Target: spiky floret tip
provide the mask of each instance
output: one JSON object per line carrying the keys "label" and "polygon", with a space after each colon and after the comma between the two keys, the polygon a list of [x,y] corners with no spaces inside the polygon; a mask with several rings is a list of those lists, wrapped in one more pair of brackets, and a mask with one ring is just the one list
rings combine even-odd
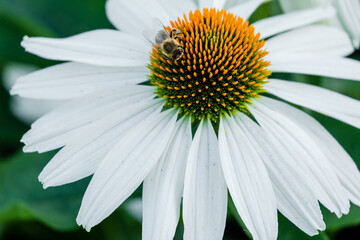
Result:
{"label": "spiky floret tip", "polygon": [[243,19],[224,10],[206,9],[190,12],[188,16],[184,15],[183,19],[177,18],[167,29],[173,28],[180,29],[183,35],[180,43],[184,46],[184,54],[181,59],[174,61],[167,59],[158,48],[154,47],[151,53],[149,68],[152,73],[148,80],[157,87],[156,95],[165,99],[167,106],[178,108],[184,115],[189,115],[194,119],[201,119],[207,117],[214,121],[225,114],[230,114],[238,111],[247,112],[247,104],[251,103],[251,99],[259,97],[259,93],[264,92],[263,85],[271,72],[266,68],[271,64],[263,59],[268,52],[262,50],[265,40],[259,40],[261,34],[255,34],[255,28]]}

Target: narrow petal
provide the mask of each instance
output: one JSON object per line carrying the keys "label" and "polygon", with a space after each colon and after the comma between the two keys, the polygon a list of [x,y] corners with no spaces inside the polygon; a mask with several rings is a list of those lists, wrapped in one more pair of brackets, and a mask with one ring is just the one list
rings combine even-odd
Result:
{"label": "narrow petal", "polygon": [[148,29],[152,29],[152,21],[154,17],[160,19],[164,24],[168,24],[170,19],[168,14],[165,10],[160,3],[154,0],[134,0],[130,1],[124,0],[108,0],[106,3],[106,10],[107,16],[111,23],[118,29],[138,36],[142,36],[143,30]]}
{"label": "narrow petal", "polygon": [[252,235],[254,240],[275,240],[277,237],[277,214],[276,201],[272,185],[267,172],[256,149],[252,146],[243,131],[240,129],[232,118],[223,118],[220,123],[219,132],[219,146],[221,163],[228,188],[238,212],[242,220]]}
{"label": "narrow petal", "polygon": [[278,144],[283,146],[288,153],[292,157],[294,165],[297,165],[298,171],[307,176],[305,184],[309,184],[313,190],[313,194],[318,198],[320,202],[332,212],[336,213],[339,217],[343,214],[347,214],[350,206],[344,190],[339,181],[331,164],[321,149],[311,137],[295,123],[285,116],[276,111],[276,108],[272,107],[268,107],[270,99],[263,97],[259,100],[254,101],[254,106],[250,106],[250,110],[260,124],[264,129]]}
{"label": "narrow petal", "polygon": [[157,165],[146,178],[143,185],[143,205],[142,240],[164,240],[173,239],[180,214],[180,206],[184,183],[185,170],[189,148],[190,148],[192,138],[191,131],[191,124],[190,119],[184,118],[185,119],[179,120],[175,129],[177,129],[173,137],[166,150],[163,154]]}
{"label": "narrow petal", "polygon": [[297,104],[332,117],[356,127],[360,129],[360,101],[348,97],[339,93],[315,86],[309,84],[287,81],[274,79],[270,79],[269,83],[266,85],[266,89],[269,93],[273,94],[290,102]]}
{"label": "narrow petal", "polygon": [[11,94],[17,94],[24,97],[39,99],[69,99],[89,93],[106,89],[112,89],[121,88],[130,85],[134,85],[146,81],[149,70],[145,67],[103,67],[71,62],[49,67],[26,75],[19,78],[11,90]]}
{"label": "narrow petal", "polygon": [[227,204],[227,190],[220,162],[217,139],[212,126],[209,120],[202,120],[197,130],[189,152],[188,160],[186,168],[183,202],[184,240],[219,240],[223,238],[226,220]]}
{"label": "narrow petal", "polygon": [[226,2],[226,0],[198,0],[199,4],[199,9],[208,8],[213,8],[222,9],[224,6]]}
{"label": "narrow petal", "polygon": [[107,154],[114,147],[124,134],[152,113],[160,109],[161,102],[151,99],[146,99],[138,103],[133,103],[128,106],[120,108],[103,118],[94,122],[83,128],[77,135],[70,139],[66,146],[57,153],[53,158],[45,167],[39,176],[39,180],[43,183],[44,188],[66,184],[79,180],[93,174]]}
{"label": "narrow petal", "polygon": [[295,73],[315,75],[324,76],[349,80],[353,80],[360,81],[360,62],[356,60],[345,58],[333,56],[327,56],[318,54],[304,53],[280,53],[278,54],[273,54],[269,55],[270,60],[272,64],[268,68],[273,72],[280,72]]}
{"label": "narrow petal", "polygon": [[150,51],[150,47],[141,39],[130,34],[113,30],[104,30],[95,30],[70,37],[61,39],[38,37],[28,38],[30,37],[25,37],[21,44],[25,49],[26,51],[47,59],[65,61],[72,61],[97,65],[106,66],[146,66],[148,59],[148,52]]}
{"label": "narrow petal", "polygon": [[248,1],[241,3],[235,6],[228,9],[228,11],[232,12],[233,13],[246,20],[247,19],[251,16],[254,11],[265,1],[263,0],[248,0]]}
{"label": "narrow petal", "polygon": [[85,193],[77,219],[77,223],[83,226],[88,231],[108,216],[133,193],[153,168],[164,151],[173,133],[177,116],[174,112],[169,110],[161,113],[155,112],[135,126],[124,135],[122,137],[114,148],[109,152],[96,171]]}
{"label": "narrow petal", "polygon": [[281,113],[289,117],[293,121],[297,123],[311,138],[315,140],[318,145],[326,155],[333,166],[333,168],[341,183],[344,187],[350,200],[355,204],[360,205],[360,173],[356,165],[351,158],[338,142],[331,135],[322,125],[309,115],[287,104],[277,101],[272,101],[271,104]]}
{"label": "narrow petal", "polygon": [[289,168],[282,160],[283,157],[271,140],[261,128],[261,127],[244,114],[238,114],[235,118],[237,123],[253,146],[257,149],[257,151],[265,165],[275,192],[277,207],[281,213],[307,234],[312,236],[318,234],[318,230],[325,230],[325,224],[322,219],[322,214],[320,210],[320,207],[316,198],[309,189],[304,186],[303,181],[304,176],[303,176],[294,168]]}
{"label": "narrow petal", "polygon": [[325,7],[327,8],[320,7],[322,8],[314,8],[283,14],[277,16],[271,17],[258,21],[253,24],[257,32],[261,33],[261,39],[263,39],[279,33],[299,27],[307,25],[321,20],[329,18],[335,15],[335,9],[331,7]]}
{"label": "narrow petal", "polygon": [[318,53],[326,55],[341,56],[346,56],[351,54],[354,50],[351,42],[346,32],[340,29],[334,27],[330,27],[322,25],[313,25],[289,31],[273,37],[269,39],[266,43],[265,47],[271,54],[286,53],[290,54],[307,52],[312,53]]}
{"label": "narrow petal", "polygon": [[153,88],[146,86],[135,86],[121,89],[112,90],[86,95],[80,98],[78,98],[59,107],[48,113],[32,124],[31,128],[23,137],[21,141],[25,143],[24,151],[27,152],[35,152],[33,151],[43,152],[55,149],[63,146],[79,133],[83,127],[119,108],[127,106],[132,103],[141,101],[142,99],[153,96]]}

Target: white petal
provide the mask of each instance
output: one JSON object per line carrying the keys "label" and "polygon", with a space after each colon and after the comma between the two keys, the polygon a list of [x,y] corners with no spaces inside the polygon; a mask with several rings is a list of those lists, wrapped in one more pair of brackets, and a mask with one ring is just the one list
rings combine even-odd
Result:
{"label": "white petal", "polygon": [[192,0],[180,0],[182,1],[176,0],[157,0],[167,13],[168,15],[169,13],[170,20],[174,20],[178,18],[178,17],[182,18],[184,14],[188,15],[189,12],[197,9],[195,2]]}
{"label": "white petal", "polygon": [[19,78],[11,91],[11,94],[16,94],[25,97],[40,99],[69,99],[104,89],[110,89],[121,88],[130,85],[134,85],[146,81],[150,71],[145,67],[103,67],[71,62],[49,67],[26,75]]}
{"label": "white petal", "polygon": [[287,116],[293,121],[297,123],[311,138],[315,140],[318,145],[322,150],[333,165],[335,171],[341,183],[344,187],[350,200],[360,206],[360,173],[356,165],[351,158],[342,147],[320,123],[307,114],[287,104],[277,101],[272,101],[272,105],[276,107],[278,111]]}
{"label": "white petal", "polygon": [[337,8],[339,17],[345,29],[348,31],[352,38],[355,47],[358,48],[360,47],[360,18],[359,14],[360,10],[360,1],[358,0],[337,0],[333,1],[335,7]]}
{"label": "white petal", "polygon": [[268,84],[266,84],[266,89],[268,92],[295,104],[300,105],[332,117],[347,123],[360,129],[360,101],[348,97],[332,91],[319,87],[303,83],[294,82],[274,79],[270,79]]}
{"label": "white petal", "polygon": [[219,157],[217,138],[209,120],[202,120],[197,130],[189,152],[188,161],[186,168],[183,202],[184,240],[219,240],[223,237],[225,225],[227,208],[227,191]]}
{"label": "white petal", "polygon": [[19,119],[25,123],[29,125],[47,113],[64,104],[65,102],[66,101],[54,100],[44,100],[32,99],[24,98],[16,96],[13,96],[10,100],[10,107],[13,114]]}
{"label": "white petal", "polygon": [[253,239],[258,240],[275,240],[277,237],[277,214],[276,201],[271,183],[267,172],[256,150],[250,143],[244,132],[240,129],[232,118],[223,118],[220,123],[219,132],[219,146],[221,162],[226,182],[231,196],[242,220],[252,235]]}
{"label": "white petal", "polygon": [[105,66],[145,66],[149,60],[148,52],[152,49],[141,39],[130,34],[113,30],[104,30],[96,30],[87,32],[70,37],[61,39],[57,39],[40,37],[32,37],[34,38],[25,37],[21,44],[25,49],[27,51],[47,59],[66,61],[72,61],[98,65]]}
{"label": "white petal", "polygon": [[292,157],[295,165],[300,169],[298,170],[307,176],[305,184],[310,184],[315,195],[323,205],[340,217],[342,213],[347,214],[350,206],[344,190],[337,177],[331,164],[321,149],[311,137],[295,123],[285,116],[277,112],[273,106],[269,107],[271,99],[263,97],[258,100],[254,100],[254,106],[249,107],[251,112],[266,132],[279,142]]}
{"label": "white petal", "polygon": [[37,66],[29,64],[17,63],[8,63],[3,67],[2,80],[3,86],[7,89],[5,90],[10,90],[13,86],[18,78],[25,75],[35,71],[39,69]]}
{"label": "white petal", "polygon": [[[11,112],[20,120],[25,123],[29,125],[37,119],[58,106],[64,103],[64,101],[47,101],[23,98],[17,96],[13,96],[10,100],[10,104],[9,102]],[[38,70],[38,68],[32,65],[15,63],[11,63],[5,65],[3,69],[3,83],[6,90],[10,90],[15,83],[18,78],[22,76],[30,73],[34,71]]]}
{"label": "white petal", "polygon": [[268,68],[273,72],[283,72],[316,75],[352,80],[360,81],[360,61],[340,57],[320,55],[321,54],[301,53],[280,53],[275,55],[276,54],[269,55],[270,60],[272,64]]}
{"label": "white petal", "polygon": [[179,220],[181,199],[183,191],[185,170],[189,148],[190,148],[192,138],[191,131],[191,124],[190,119],[183,119],[178,121],[176,128],[177,130],[163,155],[156,166],[145,179],[143,186],[143,205],[142,240],[164,240],[173,239],[178,221]]}
{"label": "white petal", "polygon": [[299,173],[296,168],[287,166],[282,159],[283,157],[271,140],[258,125],[244,114],[239,114],[234,118],[253,146],[257,149],[257,151],[265,165],[270,179],[273,186],[277,202],[277,206],[280,212],[302,230],[310,236],[318,234],[318,230],[324,230],[325,226],[317,199],[315,197],[309,189],[304,186],[303,181],[304,176]]}
{"label": "white petal", "polygon": [[42,152],[52,150],[63,146],[80,133],[81,127],[85,126],[117,109],[142,100],[153,95],[151,87],[145,86],[136,86],[120,89],[112,90],[86,95],[80,98],[78,98],[65,104],[45,115],[34,123],[31,128],[23,137],[21,141],[25,143],[24,151],[29,152],[37,151]]}
{"label": "white petal", "polygon": [[115,27],[125,32],[137,35],[142,37],[143,30],[148,29],[152,29],[152,21],[154,17],[160,19],[164,24],[168,24],[170,19],[168,14],[165,10],[160,3],[154,0],[130,0],[132,1],[124,0],[108,0],[106,3],[106,12],[108,18]]}
{"label": "white petal", "polygon": [[325,8],[315,8],[298,11],[284,14],[260,20],[254,23],[255,30],[261,34],[261,39],[263,39],[282,32],[293,29],[298,27],[303,26],[325,19],[329,18],[335,15],[335,9],[331,7],[327,7]]}
{"label": "white petal", "polygon": [[265,0],[248,0],[228,9],[228,11],[229,11],[244,19],[245,20],[247,20],[252,14],[264,1]]}
{"label": "white petal", "polygon": [[199,9],[208,8],[213,8],[222,9],[224,6],[226,2],[226,0],[198,0],[199,4]]}
{"label": "white petal", "polygon": [[108,216],[125,200],[133,193],[157,163],[173,133],[177,116],[174,112],[169,110],[161,113],[155,112],[135,126],[124,135],[122,137],[114,148],[109,152],[96,171],[85,193],[77,219],[77,223],[88,230],[99,223]]}
{"label": "white petal", "polygon": [[284,52],[289,54],[306,52],[313,53],[318,53],[326,55],[342,56],[346,56],[351,54],[354,50],[351,42],[346,32],[334,27],[330,27],[322,25],[312,25],[287,32],[271,38],[266,42],[265,48],[272,54],[282,53]]}
{"label": "white petal", "polygon": [[53,158],[45,167],[39,176],[39,180],[43,183],[44,188],[61,185],[76,181],[93,174],[107,154],[117,143],[121,138],[131,127],[136,125],[152,113],[160,108],[161,103],[153,99],[147,99],[116,110],[107,116],[83,128],[78,135],[70,139],[66,146],[57,153]]}

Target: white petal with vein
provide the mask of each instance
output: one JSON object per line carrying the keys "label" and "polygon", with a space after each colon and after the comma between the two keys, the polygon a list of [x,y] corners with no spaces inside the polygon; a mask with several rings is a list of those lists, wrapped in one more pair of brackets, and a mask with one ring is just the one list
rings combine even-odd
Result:
{"label": "white petal with vein", "polygon": [[314,54],[307,52],[309,53],[284,53],[272,54],[268,56],[268,57],[271,62],[269,69],[274,72],[297,73],[324,76],[349,80],[353,80],[360,81],[360,62],[352,59],[333,56],[328,55],[328,56],[318,54]]}
{"label": "white petal with vein", "polygon": [[208,8],[213,8],[222,9],[224,6],[226,2],[226,0],[198,0],[199,4],[199,9]]}
{"label": "white petal with vein", "polygon": [[360,10],[360,1],[358,0],[335,0],[337,1],[333,1],[335,7],[337,8],[340,20],[346,30],[348,31],[352,38],[355,47],[358,48],[360,47],[360,18],[359,14]]}
{"label": "white petal with vein", "polygon": [[174,20],[178,18],[178,17],[182,18],[185,13],[186,15],[191,11],[193,11],[197,9],[195,2],[192,0],[180,0],[182,1],[176,0],[157,0],[160,4],[165,10],[169,16],[171,20]]}
{"label": "white petal with vein", "polygon": [[42,117],[32,124],[31,129],[23,136],[22,140],[25,144],[24,151],[29,152],[37,151],[42,152],[52,150],[64,146],[66,143],[71,142],[71,139],[79,135],[82,127],[92,123],[94,121],[99,119],[117,109],[135,102],[139,102],[145,98],[153,95],[153,89],[148,86],[136,86],[100,92],[83,96],[67,103],[55,109]]}
{"label": "white petal with vein", "polygon": [[256,149],[250,143],[243,131],[239,128],[234,119],[229,117],[221,119],[219,130],[219,146],[221,163],[228,188],[237,210],[242,220],[252,235],[254,240],[275,240],[277,237],[277,214],[276,201],[272,185],[264,165]]}
{"label": "white petal with vein", "polygon": [[350,206],[344,190],[339,181],[331,164],[321,149],[311,137],[300,127],[290,119],[276,111],[276,108],[268,106],[271,99],[263,97],[261,99],[255,100],[253,106],[250,106],[250,110],[256,119],[264,129],[278,144],[282,145],[284,150],[292,157],[294,165],[297,165],[299,171],[307,176],[305,184],[309,184],[315,195],[323,205],[333,212],[340,216],[343,214],[347,214]]}
{"label": "white petal with vein", "polygon": [[197,130],[189,152],[188,160],[186,168],[183,202],[184,240],[221,240],[223,236],[225,227],[227,208],[227,190],[220,162],[217,137],[209,120],[202,120]]}
{"label": "white petal with vein", "polygon": [[79,34],[71,37],[59,39],[40,37],[25,37],[21,44],[25,49],[27,51],[31,53],[47,59],[65,61],[72,61],[103,66],[146,66],[148,59],[148,52],[151,50],[144,40],[133,35],[115,30],[101,29],[103,30],[95,30]]}
{"label": "white petal with vein", "polygon": [[290,166],[283,161],[287,158],[287,156],[283,156],[270,137],[255,122],[245,115],[240,113],[234,117],[239,126],[246,135],[251,144],[257,149],[257,151],[265,165],[275,192],[277,207],[281,213],[308,235],[314,235],[318,234],[318,230],[325,230],[325,224],[322,219],[322,214],[317,200],[310,189],[306,187],[304,179],[307,176],[303,176],[296,168]]}
{"label": "white petal with vein", "polygon": [[264,1],[265,0],[248,0],[228,9],[228,11],[229,11],[244,19],[245,20],[247,20],[252,14]]}
{"label": "white petal with vein", "polygon": [[266,41],[265,47],[271,54],[275,54],[283,52],[290,54],[295,53],[300,53],[304,52],[324,54],[325,55],[342,56],[346,56],[352,53],[354,49],[350,40],[346,32],[338,28],[321,25],[313,25],[296,29],[273,37]]}
{"label": "white petal with vein", "polygon": [[142,239],[145,240],[164,240],[173,239],[180,214],[180,205],[183,191],[185,170],[189,148],[190,148],[192,138],[191,131],[191,123],[189,118],[185,118],[177,121],[176,131],[170,143],[157,164],[144,181],[143,188],[143,206]]}
{"label": "white petal with vein", "polygon": [[96,171],[85,193],[77,219],[78,224],[89,230],[111,214],[119,205],[133,193],[157,163],[173,133],[177,116],[171,109],[160,113],[154,112],[137,125],[132,127],[119,141],[116,145],[106,156]]}
{"label": "white petal with vein", "polygon": [[263,39],[282,32],[306,25],[325,19],[327,19],[335,15],[335,9],[331,7],[322,8],[324,7],[315,8],[309,9],[283,14],[276,16],[266,18],[258,21],[253,24],[254,27],[257,32],[260,32],[261,36],[260,38]]}
{"label": "white petal with vein", "polygon": [[360,101],[348,97],[327,89],[308,84],[274,79],[270,79],[268,84],[266,84],[266,90],[270,93],[275,95],[288,101],[308,108],[332,117],[356,127],[360,129]]}
{"label": "white petal with vein", "polygon": [[93,174],[106,155],[117,143],[122,136],[135,125],[160,108],[161,103],[157,100],[149,98],[140,102],[131,104],[128,106],[121,107],[103,118],[94,122],[83,128],[77,136],[69,140],[66,146],[57,153],[53,158],[45,167],[39,176],[39,180],[43,183],[44,188],[65,184],[76,181]]}
{"label": "white petal with vein", "polygon": [[12,94],[17,94],[24,97],[39,99],[69,99],[93,92],[105,89],[121,88],[130,85],[134,85],[146,81],[150,71],[145,67],[106,67],[96,66],[73,62],[69,62],[49,67],[26,75],[19,78],[11,91]]}
{"label": "white petal with vein", "polygon": [[126,32],[142,37],[143,30],[148,29],[152,29],[152,21],[154,17],[160,19],[163,23],[167,25],[170,19],[168,14],[159,2],[154,0],[130,0],[132,1],[124,0],[108,0],[106,3],[106,10],[107,16],[111,23],[117,28],[122,31]]}
{"label": "white petal with vein", "polygon": [[277,108],[278,111],[292,119],[295,122],[314,139],[330,161],[334,169],[350,200],[355,204],[360,205],[360,173],[355,163],[347,153],[331,134],[319,123],[309,115],[287,104],[277,101],[272,101],[272,105]]}

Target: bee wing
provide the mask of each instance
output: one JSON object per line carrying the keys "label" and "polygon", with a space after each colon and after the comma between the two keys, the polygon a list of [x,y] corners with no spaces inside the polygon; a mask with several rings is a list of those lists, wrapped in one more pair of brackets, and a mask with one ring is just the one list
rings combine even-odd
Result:
{"label": "bee wing", "polygon": [[143,31],[143,35],[151,44],[159,47],[159,44],[158,46],[157,42],[161,42],[165,39],[170,37],[168,32],[165,28],[165,27],[162,23],[158,18],[153,18],[152,27],[152,29],[147,29]]}
{"label": "bee wing", "polygon": [[152,23],[153,29],[156,33],[160,31],[165,30],[166,33],[169,38],[169,34],[168,32],[163,24],[160,19],[154,17]]}
{"label": "bee wing", "polygon": [[148,42],[152,45],[158,46],[155,42],[155,37],[156,39],[157,32],[153,31],[155,30],[150,29],[146,29],[143,31],[143,35]]}

